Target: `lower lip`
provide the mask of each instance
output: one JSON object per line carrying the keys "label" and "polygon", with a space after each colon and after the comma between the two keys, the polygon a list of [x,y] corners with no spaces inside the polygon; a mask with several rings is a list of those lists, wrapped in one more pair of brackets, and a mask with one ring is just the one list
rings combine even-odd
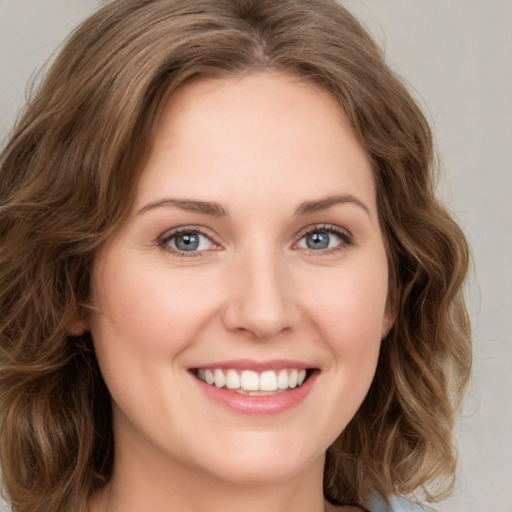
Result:
{"label": "lower lip", "polygon": [[217,388],[202,381],[193,375],[191,376],[197,383],[201,390],[212,400],[238,413],[253,415],[269,415],[282,413],[298,405],[304,400],[311,390],[318,373],[316,370],[302,385],[284,392],[273,395],[254,396],[241,394],[222,388]]}

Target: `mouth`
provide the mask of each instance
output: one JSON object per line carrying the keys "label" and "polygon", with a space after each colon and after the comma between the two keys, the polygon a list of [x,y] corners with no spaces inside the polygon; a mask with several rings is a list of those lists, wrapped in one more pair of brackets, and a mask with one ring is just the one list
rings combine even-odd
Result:
{"label": "mouth", "polygon": [[299,406],[310,394],[321,371],[302,362],[282,359],[278,360],[258,361],[247,359],[238,359],[229,361],[217,362],[190,368],[189,373],[206,397],[238,414],[261,415],[265,416],[282,413]]}
{"label": "mouth", "polygon": [[246,369],[242,370],[234,368],[196,368],[191,370],[192,374],[199,380],[208,385],[214,388],[227,390],[241,395],[252,396],[263,396],[276,395],[291,391],[304,385],[315,371],[314,369],[296,368],[284,368],[277,370],[270,369],[261,371],[257,371]]}

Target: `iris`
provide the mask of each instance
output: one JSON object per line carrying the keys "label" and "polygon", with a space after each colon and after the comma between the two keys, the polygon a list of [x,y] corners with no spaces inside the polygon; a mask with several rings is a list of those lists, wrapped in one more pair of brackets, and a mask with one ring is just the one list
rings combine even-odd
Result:
{"label": "iris", "polygon": [[306,244],[309,249],[325,249],[329,247],[330,237],[328,233],[324,232],[314,232],[316,233],[311,233],[306,236]]}
{"label": "iris", "polygon": [[200,240],[199,238],[199,234],[195,233],[185,233],[176,236],[174,240],[177,249],[184,251],[193,251],[198,249]]}

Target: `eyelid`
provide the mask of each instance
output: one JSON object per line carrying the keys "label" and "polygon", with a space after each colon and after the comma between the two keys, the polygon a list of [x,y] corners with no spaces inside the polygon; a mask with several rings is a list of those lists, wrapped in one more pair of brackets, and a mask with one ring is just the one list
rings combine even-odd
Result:
{"label": "eyelid", "polygon": [[[324,223],[320,224],[316,224],[308,226],[299,231],[296,237],[297,241],[293,244],[297,250],[304,250],[316,255],[328,254],[342,250],[354,244],[354,238],[352,234],[348,229],[332,224],[327,224]],[[343,242],[334,247],[318,250],[320,249],[311,249],[296,247],[299,241],[303,239],[306,236],[316,232],[324,232],[331,233],[339,237]]]}
{"label": "eyelid", "polygon": [[[167,230],[157,238],[157,244],[162,250],[175,255],[188,257],[201,256],[206,252],[213,250],[218,250],[222,248],[222,246],[215,235],[209,229],[195,225],[186,225],[184,226],[180,226]],[[209,249],[197,251],[181,251],[178,249],[170,247],[168,243],[172,238],[182,234],[186,234],[189,233],[195,233],[208,238],[215,247]]]}
{"label": "eyelid", "polygon": [[[201,226],[193,225],[183,225],[167,230],[157,238],[157,245],[166,252],[180,256],[190,257],[203,255],[211,250],[218,250],[223,248],[215,233]],[[305,251],[318,256],[337,252],[345,249],[354,244],[353,234],[347,229],[333,224],[322,223],[310,225],[300,230],[295,237],[296,241],[293,244],[293,249],[298,250]],[[181,251],[168,245],[169,239],[185,233],[196,233],[209,239],[214,247],[198,251]],[[297,247],[298,242],[306,236],[316,232],[324,232],[331,233],[339,237],[343,241],[334,247],[323,249],[310,249]]]}

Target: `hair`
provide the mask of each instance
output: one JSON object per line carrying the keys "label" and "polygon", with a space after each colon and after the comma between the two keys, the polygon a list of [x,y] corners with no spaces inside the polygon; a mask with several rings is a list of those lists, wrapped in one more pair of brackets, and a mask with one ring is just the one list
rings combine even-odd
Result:
{"label": "hair", "polygon": [[372,164],[380,221],[390,267],[390,298],[397,316],[394,326],[382,345],[375,379],[359,411],[327,452],[324,481],[325,497],[335,504],[368,505],[372,495],[415,494],[432,501],[448,492],[453,483],[457,458],[453,440],[454,426],[471,366],[471,339],[462,286],[468,265],[468,246],[460,229],[435,196],[436,171],[431,132],[419,107],[385,62],[382,51],[353,16],[333,0],[117,0],[105,6],[74,31],[31,100],[0,157],[0,452],[5,492],[14,512],[84,511],[90,494],[108,482],[112,474],[114,446],[110,395],[102,379],[89,332],[78,335],[69,327],[87,315],[92,265],[98,250],[128,214],[162,106],[175,90],[193,78],[238,76],[265,70],[285,73],[319,85],[337,99]]}

